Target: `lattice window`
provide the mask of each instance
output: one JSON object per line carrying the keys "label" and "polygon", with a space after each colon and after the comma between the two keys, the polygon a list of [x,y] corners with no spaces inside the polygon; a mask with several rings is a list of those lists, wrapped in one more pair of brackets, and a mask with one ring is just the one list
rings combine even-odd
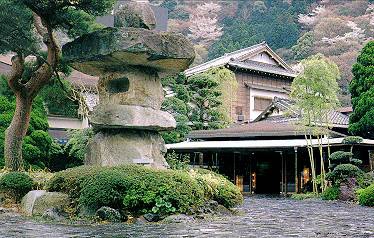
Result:
{"label": "lattice window", "polygon": [[272,100],[271,98],[255,97],[254,98],[254,110],[258,111],[262,111],[264,110],[271,104]]}

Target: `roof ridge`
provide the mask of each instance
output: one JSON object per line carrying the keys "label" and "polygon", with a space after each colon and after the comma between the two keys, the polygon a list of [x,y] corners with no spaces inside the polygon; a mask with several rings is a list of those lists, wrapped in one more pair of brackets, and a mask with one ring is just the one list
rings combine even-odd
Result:
{"label": "roof ridge", "polygon": [[221,56],[206,62],[195,66],[184,71],[187,75],[189,71],[192,71],[197,68],[206,66],[220,60],[222,60],[228,57],[233,56],[237,54],[251,50],[252,50],[261,46],[267,46],[267,44],[264,40],[263,42],[241,49],[228,53],[225,54]]}

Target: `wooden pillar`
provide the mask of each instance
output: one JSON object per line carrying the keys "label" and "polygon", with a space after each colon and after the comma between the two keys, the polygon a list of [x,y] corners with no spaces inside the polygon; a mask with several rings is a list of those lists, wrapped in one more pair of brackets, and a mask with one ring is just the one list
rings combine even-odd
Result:
{"label": "wooden pillar", "polygon": [[236,183],[236,152],[234,152],[234,156],[233,167],[234,183],[235,185]]}
{"label": "wooden pillar", "polygon": [[297,193],[301,192],[299,190],[299,184],[298,173],[299,175],[298,170],[298,148],[296,147],[294,147],[294,152],[295,168],[295,192]]}

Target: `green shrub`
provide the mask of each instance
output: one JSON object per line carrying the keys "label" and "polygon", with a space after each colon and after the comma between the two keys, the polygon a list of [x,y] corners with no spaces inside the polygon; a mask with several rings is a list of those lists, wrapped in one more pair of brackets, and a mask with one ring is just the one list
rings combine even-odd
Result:
{"label": "green shrub", "polygon": [[322,194],[321,196],[323,200],[336,200],[338,199],[340,194],[340,190],[339,187],[335,186],[331,186],[333,187],[328,187]]}
{"label": "green shrub", "polygon": [[11,172],[4,175],[0,178],[0,191],[3,191],[17,202],[28,192],[32,189],[33,184],[33,180],[26,174],[22,172]]}
{"label": "green shrub", "polygon": [[340,151],[336,151],[330,155],[330,158],[331,164],[329,168],[333,170],[337,165],[344,164],[349,164],[351,159],[353,156],[354,155],[350,152]]}
{"label": "green shrub", "polygon": [[373,175],[369,173],[367,173],[363,174],[364,175],[358,177],[357,179],[357,183],[360,188],[366,188],[372,184],[374,183],[374,177]]}
{"label": "green shrub", "polygon": [[166,170],[164,171],[151,171],[143,175],[142,178],[136,179],[132,185],[129,188],[124,197],[123,203],[126,209],[132,212],[140,211],[141,213],[152,212],[157,213],[162,215],[176,212],[185,213],[192,209],[196,208],[201,205],[205,199],[203,190],[199,185],[196,180],[190,177],[188,173],[184,171],[178,171]]}
{"label": "green shrub", "polygon": [[358,201],[360,205],[369,206],[373,207],[374,205],[374,184],[373,184],[368,187],[364,189],[360,189],[357,191],[358,197]]}
{"label": "green shrub", "polygon": [[101,167],[87,166],[80,166],[55,173],[54,175],[47,184],[47,190],[52,191],[61,192],[69,194],[73,201],[77,201],[79,197],[82,188],[82,184],[89,176],[94,174],[101,170]]}
{"label": "green shrub", "polygon": [[141,166],[132,165],[108,168],[109,167],[86,167],[84,166],[70,169],[56,173],[48,185],[48,190],[53,191],[59,191],[68,193],[75,202],[77,204],[95,209],[101,206],[109,206],[115,208],[127,210],[127,211],[140,214],[150,212],[161,214],[176,212],[186,213],[191,208],[196,207],[202,204],[204,200],[204,193],[200,186],[185,171],[163,170],[157,170]]}
{"label": "green shrub", "polygon": [[85,128],[87,129],[79,130],[71,130],[68,132],[69,138],[70,138],[65,147],[65,149],[68,154],[73,160],[71,166],[72,167],[78,166],[83,164],[86,153],[86,149],[88,144],[90,140],[94,135],[94,132],[92,128]]}
{"label": "green shrub", "polygon": [[314,198],[318,198],[319,196],[317,194],[313,193],[301,193],[299,194],[295,193],[297,194],[292,194],[291,197],[292,199],[299,200],[309,199]]}
{"label": "green shrub", "polygon": [[337,166],[336,166],[333,171],[326,174],[326,179],[330,181],[334,184],[339,184],[342,182],[346,181],[346,179],[351,178],[355,178],[357,179],[364,176],[365,173],[360,169],[356,166],[351,164],[342,164]]}
{"label": "green shrub", "polygon": [[225,207],[230,208],[240,204],[243,202],[243,197],[238,188],[223,176],[208,170],[202,169],[198,169],[196,170],[190,170],[189,173],[192,177],[196,179],[205,192],[205,197],[216,201]]}
{"label": "green shrub", "polygon": [[184,155],[180,157],[173,151],[173,152],[167,154],[166,159],[167,162],[171,169],[179,170],[188,169],[189,167],[190,159],[188,155]]}
{"label": "green shrub", "polygon": [[75,206],[84,206],[92,210],[103,206],[107,206],[129,212],[137,215],[151,212],[162,215],[178,212],[183,213],[187,213],[192,209],[197,208],[207,200],[212,199],[227,207],[232,207],[241,203],[243,199],[238,188],[222,176],[210,171],[202,170],[197,171],[173,170],[158,170],[142,166],[130,165],[128,166],[110,167],[93,167],[83,166],[70,169],[56,173],[50,181],[47,187],[49,191],[56,191],[68,193],[73,200]]}
{"label": "green shrub", "polygon": [[81,194],[79,198],[79,204],[95,209],[97,209],[103,206],[107,206],[118,209],[122,207],[122,201],[123,197],[129,186],[128,179],[129,176],[124,173],[120,171],[114,170],[102,170],[97,173],[92,175],[86,180],[82,184],[82,189]]}

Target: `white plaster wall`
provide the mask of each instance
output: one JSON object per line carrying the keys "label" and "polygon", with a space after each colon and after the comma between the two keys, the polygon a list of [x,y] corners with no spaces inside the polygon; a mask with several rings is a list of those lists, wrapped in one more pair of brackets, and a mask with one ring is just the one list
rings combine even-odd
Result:
{"label": "white plaster wall", "polygon": [[277,65],[276,61],[270,57],[271,56],[264,52],[263,52],[261,53],[260,53],[256,55],[251,58],[250,59],[254,61],[270,64],[275,65]]}
{"label": "white plaster wall", "polygon": [[271,91],[259,89],[250,88],[250,121],[252,121],[258,117],[262,112],[263,111],[255,111],[254,108],[254,97],[259,97],[272,99],[275,97],[284,98],[288,98],[288,95],[285,93]]}
{"label": "white plaster wall", "polygon": [[61,129],[83,129],[89,127],[87,119],[69,118],[61,117],[57,117],[49,116],[48,119],[49,126],[50,128]]}

